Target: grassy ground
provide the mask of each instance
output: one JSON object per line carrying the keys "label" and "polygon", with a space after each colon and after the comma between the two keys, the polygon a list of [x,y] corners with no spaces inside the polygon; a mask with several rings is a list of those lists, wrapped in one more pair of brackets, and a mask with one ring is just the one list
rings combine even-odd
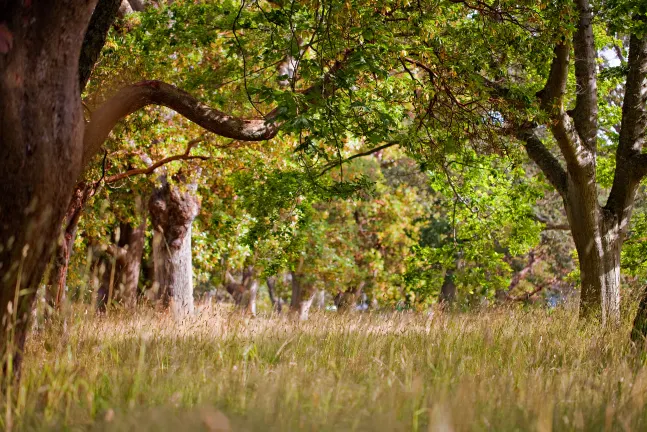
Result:
{"label": "grassy ground", "polygon": [[12,405],[0,398],[2,429],[11,421],[14,430],[91,430],[124,431],[229,430],[279,430],[428,430],[432,431],[515,430],[647,430],[647,369],[643,358],[628,345],[629,321],[610,333],[580,323],[568,308],[551,313],[544,311],[498,310],[476,314],[436,314],[432,316],[403,313],[391,315],[356,315],[314,314],[308,323],[295,323],[282,316],[247,319],[225,310],[212,310],[184,323],[174,323],[169,317],[144,310],[134,314],[114,313],[101,319],[78,308],[69,314],[66,325],[52,325],[31,334],[20,388],[13,388]]}

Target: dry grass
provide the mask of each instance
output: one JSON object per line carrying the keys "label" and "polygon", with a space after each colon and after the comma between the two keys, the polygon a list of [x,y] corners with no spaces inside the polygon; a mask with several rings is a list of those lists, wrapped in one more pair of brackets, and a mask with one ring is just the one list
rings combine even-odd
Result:
{"label": "dry grass", "polygon": [[629,320],[616,330],[604,332],[592,325],[581,324],[568,308],[551,313],[545,311],[499,310],[474,314],[421,315],[411,314],[339,316],[335,314],[314,314],[308,323],[296,323],[283,317],[246,318],[223,310],[212,310],[181,324],[146,309],[133,314],[114,313],[102,319],[77,308],[68,314],[65,324],[52,324],[31,334],[22,380],[8,411],[6,401],[0,399],[4,425],[10,416],[14,430],[228,430],[228,422],[232,430],[423,430],[456,431],[489,430],[647,430],[647,368],[628,342]]}

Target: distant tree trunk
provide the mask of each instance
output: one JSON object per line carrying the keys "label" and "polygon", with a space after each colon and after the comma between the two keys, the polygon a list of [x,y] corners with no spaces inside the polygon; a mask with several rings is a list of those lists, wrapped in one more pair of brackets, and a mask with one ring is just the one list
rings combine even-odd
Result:
{"label": "distant tree trunk", "polygon": [[163,175],[161,187],[155,191],[149,202],[149,207],[154,229],[153,249],[155,273],[155,282],[158,286],[160,299],[165,307],[170,306],[174,316],[180,317],[193,313],[194,309],[193,290],[193,278],[191,244],[191,226],[199,210],[199,203],[196,194],[197,187],[196,183],[191,183],[185,188],[180,185],[170,185]]}
{"label": "distant tree trunk", "polygon": [[321,310],[325,308],[325,297],[326,291],[324,290],[318,290],[315,294],[313,303],[315,308],[316,308]]}
{"label": "distant tree trunk", "polygon": [[136,306],[139,280],[145,240],[146,224],[146,219],[142,218],[141,222],[134,228],[129,224],[122,224],[124,236],[124,258],[120,260],[116,279],[118,282],[118,293],[121,300],[127,309],[132,309]]}
{"label": "distant tree trunk", "polygon": [[312,287],[303,283],[303,275],[296,272],[292,272],[292,292],[290,310],[294,313],[298,314],[299,320],[307,320],[310,308],[314,298],[314,293]]}
{"label": "distant tree trunk", "polygon": [[279,313],[282,311],[282,299],[276,296],[275,290],[276,282],[276,276],[271,276],[266,279],[266,283],[270,300],[275,311]]}
{"label": "distant tree trunk", "polygon": [[256,305],[257,295],[259,284],[258,280],[254,277],[249,283],[249,289],[248,291],[249,295],[247,307],[247,312],[252,316],[256,316],[257,310]]}
{"label": "distant tree trunk", "polygon": [[46,302],[50,310],[58,310],[65,298],[67,274],[69,267],[69,262],[75,239],[79,220],[84,207],[92,191],[92,186],[84,182],[77,184],[67,210],[63,223],[63,233],[62,237],[58,243],[54,253],[47,286],[45,294]]}
{"label": "distant tree trunk", "polygon": [[646,347],[647,335],[647,285],[643,288],[643,292],[639,306],[633,324],[631,335],[631,340],[638,345],[639,345],[642,350]]}
{"label": "distant tree trunk", "polygon": [[355,309],[359,295],[361,294],[366,282],[362,280],[358,285],[356,289],[341,292],[336,295],[334,301],[338,311],[341,312],[351,311]]}
{"label": "distant tree trunk", "polygon": [[454,271],[451,269],[447,269],[445,273],[444,278],[439,297],[439,303],[444,306],[448,306],[450,307],[455,303],[457,291],[454,279]]}

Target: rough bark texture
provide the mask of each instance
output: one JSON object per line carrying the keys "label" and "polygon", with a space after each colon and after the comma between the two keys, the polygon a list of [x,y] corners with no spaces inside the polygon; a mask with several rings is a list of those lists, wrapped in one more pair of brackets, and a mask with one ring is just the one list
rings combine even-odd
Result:
{"label": "rough bark texture", "polygon": [[11,359],[9,373],[18,370],[35,292],[56,242],[64,215],[82,166],[83,120],[77,71],[82,40],[94,6],[94,1],[82,2],[59,0],[34,2],[0,2],[0,23],[6,40],[0,52],[0,184],[2,188],[0,195],[0,305],[2,328],[0,332],[0,359]]}
{"label": "rough bark texture", "polygon": [[154,231],[153,250],[155,266],[155,281],[158,286],[160,298],[164,306],[170,306],[175,317],[182,317],[194,312],[193,290],[193,279],[191,245],[191,226],[199,210],[199,203],[196,194],[196,184],[182,185],[171,185],[163,179],[162,186],[152,195],[149,205]]}

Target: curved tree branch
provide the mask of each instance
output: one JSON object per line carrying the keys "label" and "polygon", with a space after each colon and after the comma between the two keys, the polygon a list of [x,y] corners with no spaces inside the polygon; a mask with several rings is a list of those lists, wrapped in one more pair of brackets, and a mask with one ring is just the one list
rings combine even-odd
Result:
{"label": "curved tree branch", "polygon": [[113,183],[126,178],[138,175],[147,175],[153,173],[158,168],[171,162],[181,160],[194,160],[192,159],[206,160],[211,159],[207,156],[194,156],[190,155],[191,150],[204,139],[201,138],[190,141],[185,152],[184,153],[164,158],[144,168],[132,169],[125,172],[106,177],[104,181],[106,184]]}
{"label": "curved tree branch", "polygon": [[148,105],[160,105],[170,108],[209,131],[221,136],[244,141],[260,141],[270,139],[276,135],[281,124],[273,121],[278,114],[278,109],[273,110],[265,119],[253,119],[249,120],[231,116],[223,112],[205,105],[187,93],[169,84],[159,81],[145,81],[124,88],[93,112],[90,121],[85,127],[83,163],[87,164],[98,151],[107,138],[110,132],[121,119]]}
{"label": "curved tree branch", "polygon": [[[283,124],[279,119],[281,107],[275,108],[262,119],[244,119],[226,114],[199,101],[186,92],[172,85],[156,80],[140,82],[123,88],[116,94],[92,113],[90,121],[86,126],[84,138],[83,165],[87,165],[91,159],[99,150],[107,138],[110,132],[121,119],[148,105],[164,106],[173,110],[207,130],[217,135],[242,141],[262,141],[274,138]],[[317,99],[329,97],[335,90],[334,79],[336,74],[348,60],[353,50],[348,48],[343,54],[343,58],[333,64],[318,83],[302,91],[306,104],[312,105]]]}

